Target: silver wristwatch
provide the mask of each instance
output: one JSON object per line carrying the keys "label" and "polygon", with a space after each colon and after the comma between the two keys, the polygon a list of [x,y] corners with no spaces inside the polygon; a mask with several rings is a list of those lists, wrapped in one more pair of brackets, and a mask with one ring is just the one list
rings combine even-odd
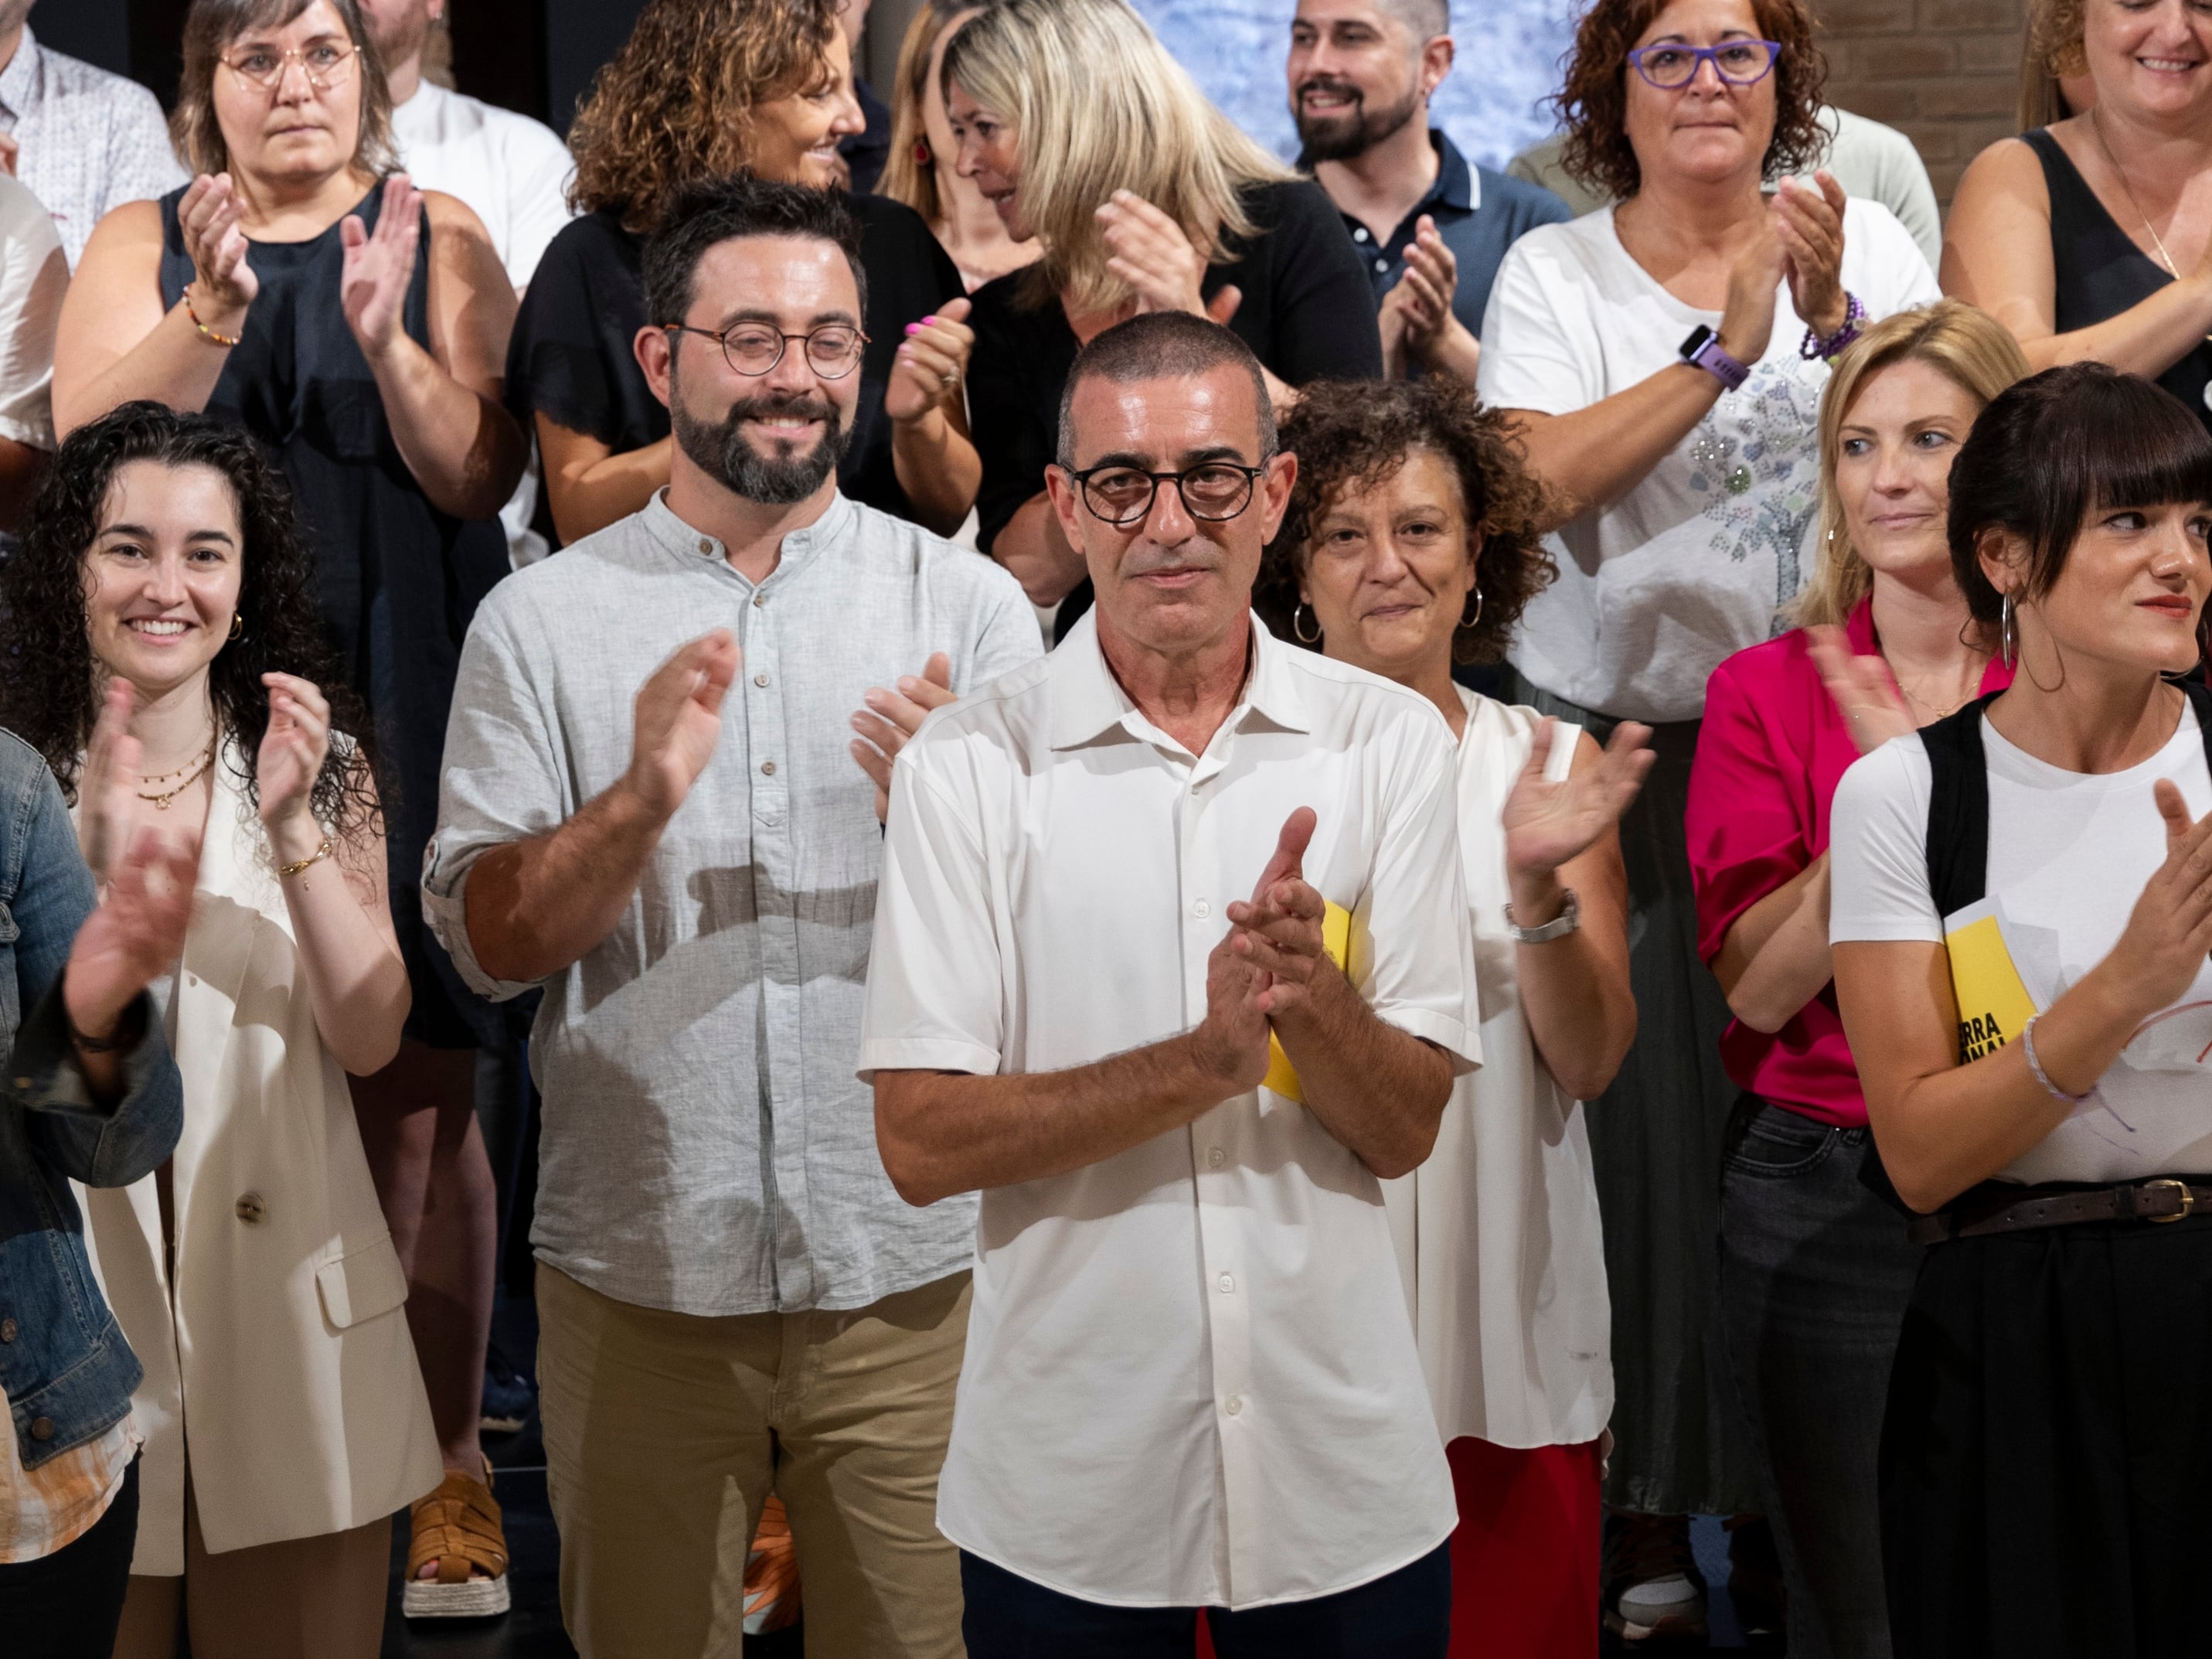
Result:
{"label": "silver wristwatch", "polygon": [[1557,940],[1578,930],[1580,923],[1578,899],[1573,889],[1565,889],[1563,905],[1559,914],[1547,923],[1534,928],[1524,928],[1515,921],[1510,903],[1505,905],[1504,912],[1508,932],[1516,943],[1524,945],[1539,945]]}

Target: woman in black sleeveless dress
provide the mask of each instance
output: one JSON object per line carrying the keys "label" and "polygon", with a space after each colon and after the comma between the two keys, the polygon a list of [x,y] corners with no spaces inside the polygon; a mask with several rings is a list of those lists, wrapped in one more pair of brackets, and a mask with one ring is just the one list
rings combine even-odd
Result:
{"label": "woman in black sleeveless dress", "polygon": [[475,1049],[503,1038],[499,1017],[467,991],[420,919],[420,863],[437,813],[440,761],[459,649],[476,605],[508,568],[498,511],[514,488],[526,452],[501,401],[501,371],[514,295],[481,223],[457,200],[419,193],[392,169],[387,90],[353,0],[314,0],[282,26],[255,24],[252,0],[197,0],[188,23],[176,130],[196,181],[161,201],[120,208],[95,230],[68,302],[54,382],[58,424],[68,430],[131,398],[150,398],[231,420],[263,440],[287,471],[316,553],[317,604],[352,687],[368,700],[386,762],[390,895],[414,997],[400,1059],[354,1086],[361,1126],[393,1235],[416,1291],[408,1306],[448,1471],[446,1485],[416,1508],[417,1552],[467,1557],[480,1583],[453,1585],[482,1602],[506,1565],[476,1438],[496,1236],[493,1184],[472,1112]]}
{"label": "woman in black sleeveless dress", "polygon": [[[1978,157],[1960,180],[1948,220],[1941,279],[1945,292],[1986,308],[2016,335],[2033,368],[2087,358],[2155,380],[2210,425],[2212,332],[2212,80],[2202,65],[2212,46],[2212,32],[2191,8],[2130,8],[2099,3],[2075,9],[2075,39],[2037,44],[2057,76],[2088,76],[2097,97],[2087,112],[1996,143]],[[2142,64],[2164,59],[2198,65],[2193,73],[2154,72]]]}

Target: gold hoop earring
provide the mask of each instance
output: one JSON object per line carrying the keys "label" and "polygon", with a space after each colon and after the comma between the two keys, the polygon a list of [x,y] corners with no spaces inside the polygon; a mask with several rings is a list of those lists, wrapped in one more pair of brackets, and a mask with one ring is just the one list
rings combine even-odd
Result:
{"label": "gold hoop earring", "polygon": [[1464,610],[1459,627],[1463,629],[1474,628],[1479,622],[1483,610],[1483,595],[1478,583],[1473,590],[1474,605],[1472,616]]}
{"label": "gold hoop earring", "polygon": [[1308,607],[1302,600],[1294,609],[1291,623],[1294,637],[1301,643],[1310,646],[1317,645],[1323,637],[1316,618],[1315,618],[1314,632],[1310,635],[1305,633],[1300,624],[1300,617],[1308,614]]}
{"label": "gold hoop earring", "polygon": [[243,629],[243,622],[242,614],[234,611],[233,621],[228,632],[228,640],[234,643],[242,638]]}

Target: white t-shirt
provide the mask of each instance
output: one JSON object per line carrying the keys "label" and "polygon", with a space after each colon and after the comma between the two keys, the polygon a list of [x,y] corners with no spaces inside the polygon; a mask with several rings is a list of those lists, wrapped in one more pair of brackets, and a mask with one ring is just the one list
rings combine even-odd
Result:
{"label": "white t-shirt", "polygon": [[[1832,805],[1832,941],[1940,941],[1985,916],[1993,916],[2026,1003],[2044,1010],[2113,949],[2148,880],[2166,859],[2166,832],[2153,795],[2157,780],[2172,779],[2195,817],[2212,809],[2212,780],[2194,713],[2185,708],[2174,735],[2153,758],[2121,772],[2093,775],[2068,772],[2034,758],[1981,722],[1990,785],[1986,899],[1946,919],[1937,916],[1926,866],[1925,836],[1932,769],[1918,735],[1902,736],[1854,763],[1839,785]],[[2212,1173],[2212,1075],[2203,1059],[2212,1042],[2212,963],[2204,964],[2185,996],[2142,1026],[2081,1108],[1998,1178],[2027,1182],[2136,1181],[2171,1173]],[[1991,1042],[2015,1039],[2018,1021],[2006,1018]]]}
{"label": "white t-shirt", "polygon": [[574,164],[568,149],[550,129],[534,120],[425,82],[414,96],[392,112],[392,126],[402,164],[417,187],[453,195],[471,209],[483,223],[513,285],[526,287],[547,245],[571,217],[563,193]]}
{"label": "white t-shirt", "polygon": [[[1769,347],[1742,387],[1723,393],[1707,416],[1640,483],[1609,507],[1583,514],[1547,539],[1559,575],[1527,605],[1510,655],[1533,684],[1585,708],[1648,721],[1684,721],[1701,715],[1706,678],[1721,660],[1778,632],[1778,609],[1797,592],[1818,516],[1818,404],[1830,371],[1798,353],[1805,327],[1782,285]],[[1698,323],[1717,329],[1722,313],[1690,307],[1671,295],[1620,245],[1610,206],[1568,223],[1538,227],[1514,243],[1499,270],[1486,316],[1477,386],[1486,404],[1560,416],[1583,410],[1680,362],[1680,345]],[[1843,282],[1874,319],[1940,297],[1935,277],[1913,239],[1885,206],[1855,198],[1845,209]]]}
{"label": "white t-shirt", "polygon": [[0,436],[49,453],[57,447],[51,410],[51,380],[58,317],[70,272],[54,222],[31,191],[15,179],[0,173]]}

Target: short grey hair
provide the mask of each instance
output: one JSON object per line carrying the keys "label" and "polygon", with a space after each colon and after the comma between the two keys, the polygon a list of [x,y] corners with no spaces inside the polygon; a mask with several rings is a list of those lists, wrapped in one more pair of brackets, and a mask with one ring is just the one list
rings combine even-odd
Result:
{"label": "short grey hair", "polygon": [[1118,384],[1199,375],[1224,366],[1235,366],[1249,376],[1256,403],[1260,461],[1275,453],[1278,435],[1262,366],[1248,344],[1230,329],[1201,317],[1178,311],[1141,313],[1103,331],[1081,349],[1066,378],[1060,404],[1056,452],[1060,465],[1072,471],[1075,465],[1073,406],[1078,388],[1087,380],[1103,379]]}

